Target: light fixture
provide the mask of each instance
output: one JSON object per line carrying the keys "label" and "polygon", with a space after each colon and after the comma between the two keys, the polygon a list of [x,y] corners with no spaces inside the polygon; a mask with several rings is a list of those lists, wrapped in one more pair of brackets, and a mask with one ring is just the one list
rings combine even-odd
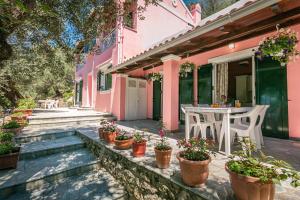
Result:
{"label": "light fixture", "polygon": [[235,47],[235,43],[231,43],[228,45],[229,49],[234,49]]}

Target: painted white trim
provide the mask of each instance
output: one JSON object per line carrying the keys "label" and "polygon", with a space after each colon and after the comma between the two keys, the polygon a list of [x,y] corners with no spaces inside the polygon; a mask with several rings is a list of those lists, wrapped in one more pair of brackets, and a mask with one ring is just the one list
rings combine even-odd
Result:
{"label": "painted white trim", "polygon": [[251,48],[235,52],[220,56],[209,59],[208,58],[208,63],[215,63],[215,64],[227,62],[231,62],[240,60],[251,57],[254,55],[255,51],[252,50],[257,49],[257,47],[252,47],[254,48]]}
{"label": "painted white trim", "polygon": [[107,89],[109,90],[97,91],[101,94],[106,94],[111,93],[111,89]]}
{"label": "painted white trim", "polygon": [[177,45],[185,42],[188,41],[193,38],[206,33],[213,30],[223,26],[236,20],[240,19],[253,13],[259,10],[263,9],[272,5],[279,2],[277,1],[279,0],[269,0],[267,1],[263,0],[259,0],[248,6],[247,6],[225,16],[210,23],[197,27],[192,31],[188,32],[182,36],[176,38],[171,41],[164,44],[159,45],[159,46],[148,51],[139,56],[133,57],[134,58],[128,60],[109,70],[111,72],[116,71],[125,67],[129,65],[137,62],[145,58],[147,58],[154,55],[159,52],[166,50]]}
{"label": "painted white trim", "polygon": [[194,23],[191,17],[190,21],[183,17],[177,12],[173,9],[170,8],[166,3],[162,2],[158,2],[158,5],[165,9],[166,10],[174,15],[178,18],[186,23],[187,23],[193,26],[194,27],[195,27]]}
{"label": "painted white trim", "polygon": [[170,54],[161,58],[162,62],[165,62],[171,60],[173,60],[178,61],[182,58],[178,56],[173,54]]}
{"label": "painted white trim", "polygon": [[111,65],[112,65],[112,59],[110,59],[100,64],[95,67],[97,70],[103,70]]}

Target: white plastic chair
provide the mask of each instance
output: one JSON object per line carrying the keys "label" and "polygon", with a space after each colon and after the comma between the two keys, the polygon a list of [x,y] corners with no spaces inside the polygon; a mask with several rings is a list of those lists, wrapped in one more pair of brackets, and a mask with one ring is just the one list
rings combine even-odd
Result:
{"label": "white plastic chair", "polygon": [[[240,123],[235,123],[230,125],[230,129],[231,141],[233,141],[236,134],[238,135],[238,139],[241,140],[241,137],[250,137],[251,141],[257,144],[257,142],[255,134],[255,127],[257,120],[259,114],[262,108],[263,107],[257,106],[255,106],[252,110],[246,113],[240,114],[238,114],[230,116],[230,119],[241,121],[242,118],[249,118],[250,122],[249,125],[245,125]],[[219,146],[219,150],[221,149],[222,141],[224,136],[224,132],[222,130],[222,134],[220,136]],[[257,145],[258,150],[260,146],[261,145]]]}

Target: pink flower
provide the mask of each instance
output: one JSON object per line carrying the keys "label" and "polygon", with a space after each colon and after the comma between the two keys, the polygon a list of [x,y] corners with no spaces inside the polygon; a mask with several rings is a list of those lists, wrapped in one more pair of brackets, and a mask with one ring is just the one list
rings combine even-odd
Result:
{"label": "pink flower", "polygon": [[159,130],[159,133],[160,137],[164,137],[165,133],[164,134],[164,130],[160,129],[162,130]]}

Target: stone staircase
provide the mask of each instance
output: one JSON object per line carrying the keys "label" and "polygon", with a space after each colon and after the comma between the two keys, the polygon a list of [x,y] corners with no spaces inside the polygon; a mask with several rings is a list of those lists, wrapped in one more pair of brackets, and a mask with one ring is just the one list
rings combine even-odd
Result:
{"label": "stone staircase", "polygon": [[16,143],[21,144],[21,154],[19,160],[17,169],[5,170],[0,170],[0,199],[9,199],[13,200],[24,199],[124,199],[126,194],[122,186],[119,185],[108,172],[100,168],[99,162],[95,156],[86,148],[84,143],[76,134],[75,130],[67,130],[59,132],[54,132],[50,130],[43,131],[33,131],[27,134],[22,135],[16,138]]}
{"label": "stone staircase", "polygon": [[55,127],[67,125],[69,126],[82,125],[87,125],[93,123],[99,123],[100,120],[104,119],[109,121],[116,120],[114,116],[109,113],[104,113],[92,111],[75,111],[73,112],[58,112],[50,113],[52,112],[47,113],[43,112],[39,113],[34,113],[34,115],[29,117],[28,116],[29,127],[32,128],[36,128]]}

